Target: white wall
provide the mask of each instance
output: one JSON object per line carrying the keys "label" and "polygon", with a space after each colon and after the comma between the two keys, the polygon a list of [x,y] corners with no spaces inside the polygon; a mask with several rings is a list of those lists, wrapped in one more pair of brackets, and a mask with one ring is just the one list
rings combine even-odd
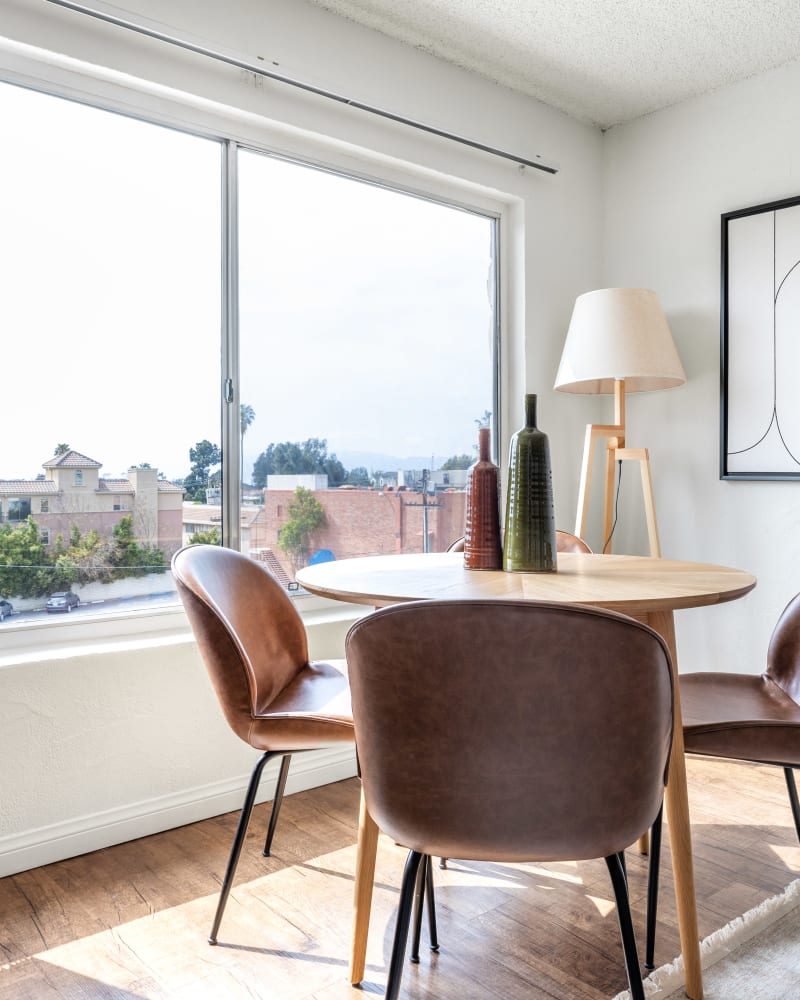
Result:
{"label": "white wall", "polygon": [[[503,265],[513,284],[504,303],[505,439],[521,423],[523,390],[538,392],[541,427],[550,434],[558,525],[572,528],[584,423],[609,421],[611,400],[552,393],[552,384],[575,295],[606,284],[656,288],[665,308],[689,379],[681,390],[628,397],[628,444],[650,447],[663,555],[739,566],[759,576],[757,590],[738,603],[677,613],[680,669],[759,670],[776,615],[799,588],[796,484],[719,482],[719,239],[720,213],[800,193],[800,142],[792,96],[800,90],[800,67],[793,66],[740,83],[601,134],[543,106],[296,0],[228,0],[139,0],[112,8],[122,16],[155,18],[164,29],[253,62],[261,56],[282,73],[492,145],[558,162],[561,172],[552,177],[397,126],[166,47],[36,0],[4,0],[3,33],[9,38],[126,72],[206,99],[185,112],[188,120],[207,123],[211,117],[248,136],[268,126],[286,151],[308,152],[309,137],[330,139],[330,156],[368,173],[376,164],[362,150],[373,150],[405,178],[405,164],[421,165],[428,185],[460,183],[465,197],[494,198],[507,207]],[[31,658],[0,657],[0,750],[3,808],[0,812],[0,874],[236,807],[252,755],[224,727],[186,626],[155,641],[55,645]],[[127,94],[131,109],[168,106],[157,91],[146,98],[119,82],[89,82],[80,66],[63,66],[56,75],[73,92]],[[638,487],[632,475],[624,483],[617,551],[645,551]],[[0,46],[0,75],[35,79],[48,74],[29,53]],[[317,655],[339,655],[346,622],[311,626]],[[353,763],[334,758],[300,776],[297,787],[346,772]],[[231,124],[230,107],[247,111]]]}
{"label": "white wall", "polygon": [[[96,634],[90,640],[75,619],[59,627],[63,639],[57,648],[0,656],[0,759],[2,766],[0,825],[0,876],[240,808],[248,776],[258,756],[227,728],[186,622],[158,631],[119,639]],[[356,774],[353,747],[335,747],[293,758],[287,794]],[[309,626],[310,656],[322,659],[338,656],[349,622],[343,618]],[[266,767],[259,801],[272,798],[277,762]]]}
{"label": "white wall", "polygon": [[[471,139],[534,158],[537,153],[561,166],[555,178],[531,169],[521,172],[511,163],[255,77],[37,0],[3,0],[2,33],[15,44],[0,41],[0,76],[37,85],[52,79],[73,96],[100,96],[111,105],[136,112],[153,110],[198,129],[218,126],[237,136],[270,136],[272,147],[373,174],[380,163],[404,182],[501,207],[504,214],[502,244],[505,411],[501,414],[505,440],[522,421],[524,390],[540,393],[540,423],[552,436],[558,522],[568,527],[572,520],[581,434],[588,407],[550,392],[575,295],[599,284],[602,134],[538,103],[296,0],[139,0],[107,7],[122,18],[152,17],[162,30],[251,62],[262,58],[284,74]],[[237,807],[252,755],[228,732],[211,697],[203,668],[183,625],[155,637],[48,644],[28,655],[0,655],[0,752],[3,808],[0,812],[0,875]],[[341,654],[346,622],[311,625],[315,655]],[[335,757],[300,776],[301,784],[353,773],[352,764]],[[144,93],[123,73],[158,84]],[[194,96],[179,113],[175,90]],[[41,47],[57,55],[44,57],[17,44]]]}
{"label": "white wall", "polygon": [[[680,669],[730,669],[744,672],[761,671],[771,630],[785,604],[800,588],[800,524],[798,483],[719,481],[720,252],[720,214],[800,194],[800,132],[797,127],[796,95],[800,92],[800,65],[795,64],[717,91],[609,131],[605,136],[604,177],[604,285],[646,286],[657,291],[665,308],[689,381],[677,390],[628,397],[628,444],[650,447],[663,556],[712,562],[745,569],[759,577],[756,589],[743,600],[717,608],[680,612],[676,615]],[[632,475],[627,499],[638,500]]]}

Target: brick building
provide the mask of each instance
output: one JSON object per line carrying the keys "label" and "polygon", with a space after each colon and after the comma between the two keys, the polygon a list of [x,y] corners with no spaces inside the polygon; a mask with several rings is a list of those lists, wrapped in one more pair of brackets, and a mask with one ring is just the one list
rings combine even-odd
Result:
{"label": "brick building", "polygon": [[[461,491],[443,492],[427,496],[423,505],[423,494],[411,491],[355,489],[313,490],[313,494],[325,510],[325,522],[313,535],[308,558],[321,550],[328,550],[338,559],[371,555],[425,552],[424,525],[427,520],[428,551],[444,551],[452,541],[464,534],[465,493]],[[278,490],[266,489],[264,493],[264,511],[263,530],[264,546],[274,554],[290,575],[290,563],[278,546],[278,532],[288,519],[288,506],[294,495],[294,489]]]}

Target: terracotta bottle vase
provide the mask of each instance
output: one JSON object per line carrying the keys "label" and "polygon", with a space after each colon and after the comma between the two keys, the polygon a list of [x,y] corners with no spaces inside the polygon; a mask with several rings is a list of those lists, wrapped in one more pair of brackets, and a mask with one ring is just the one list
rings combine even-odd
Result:
{"label": "terracotta bottle vase", "polygon": [[504,558],[503,569],[512,572],[556,572],[557,558],[552,482],[548,437],[536,427],[536,394],[527,394],[525,398],[525,426],[515,433],[510,441],[505,528],[503,543]]}
{"label": "terracotta bottle vase", "polygon": [[502,556],[499,507],[499,469],[490,459],[490,432],[488,428],[479,428],[479,458],[470,468],[467,475],[464,550],[464,564],[466,569],[483,570],[498,570],[502,568]]}

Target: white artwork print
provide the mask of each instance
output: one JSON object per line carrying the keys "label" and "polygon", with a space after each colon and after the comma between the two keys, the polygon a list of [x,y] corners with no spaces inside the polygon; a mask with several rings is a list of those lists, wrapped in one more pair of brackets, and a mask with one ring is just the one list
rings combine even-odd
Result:
{"label": "white artwork print", "polygon": [[727,218],[727,254],[724,290],[723,368],[723,478],[800,478],[800,395],[797,378],[800,367],[800,199]]}

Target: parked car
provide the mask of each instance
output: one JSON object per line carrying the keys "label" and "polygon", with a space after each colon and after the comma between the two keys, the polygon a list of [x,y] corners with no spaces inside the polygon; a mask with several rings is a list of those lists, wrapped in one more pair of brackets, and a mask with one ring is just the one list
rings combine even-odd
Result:
{"label": "parked car", "polygon": [[13,613],[13,608],[12,604],[8,601],[4,599],[0,599],[0,622]]}
{"label": "parked car", "polygon": [[45,606],[48,613],[55,612],[71,612],[72,609],[79,606],[80,601],[77,595],[71,592],[57,592],[52,594],[47,601]]}

